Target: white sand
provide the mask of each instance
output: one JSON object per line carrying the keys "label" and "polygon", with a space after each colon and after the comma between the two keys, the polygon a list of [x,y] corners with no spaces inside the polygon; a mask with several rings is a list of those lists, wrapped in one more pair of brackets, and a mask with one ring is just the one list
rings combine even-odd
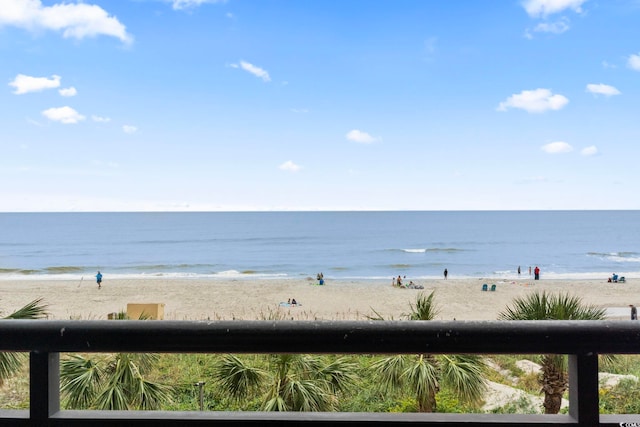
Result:
{"label": "white sand", "polygon": [[[107,273],[100,291],[93,278],[86,280],[0,280],[0,315],[4,316],[37,298],[43,298],[52,319],[105,319],[110,312],[126,311],[127,303],[164,303],[166,320],[205,319],[261,319],[275,312],[292,319],[362,320],[374,310],[388,319],[401,319],[420,292],[428,293],[435,290],[440,313],[436,318],[443,320],[495,320],[513,299],[535,291],[564,292],[581,297],[583,302],[607,309],[613,319],[629,319],[629,304],[640,305],[640,297],[636,289],[640,284],[640,279],[630,279],[625,283],[608,283],[604,280],[521,280],[504,282],[479,278],[459,280],[455,279],[420,281],[425,290],[392,288],[391,281],[335,281],[328,278],[326,286],[314,286],[315,280],[254,280],[152,279],[110,280]],[[278,303],[294,297],[302,306],[293,308],[281,308]],[[495,292],[482,292],[482,283],[498,285]]]}

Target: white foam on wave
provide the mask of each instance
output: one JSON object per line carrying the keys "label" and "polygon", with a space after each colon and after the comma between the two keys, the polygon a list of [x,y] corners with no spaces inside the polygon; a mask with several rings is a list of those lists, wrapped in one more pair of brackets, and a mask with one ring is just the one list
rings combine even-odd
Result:
{"label": "white foam on wave", "polygon": [[422,248],[423,249],[403,249],[404,252],[411,253],[426,253],[426,249]]}

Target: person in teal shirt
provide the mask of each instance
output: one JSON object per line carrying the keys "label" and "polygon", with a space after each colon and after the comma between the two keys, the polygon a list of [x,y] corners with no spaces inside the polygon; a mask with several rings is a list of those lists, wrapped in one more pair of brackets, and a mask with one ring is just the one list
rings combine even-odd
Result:
{"label": "person in teal shirt", "polygon": [[103,277],[100,271],[98,271],[96,277],[97,282],[99,290],[101,287],[102,277]]}

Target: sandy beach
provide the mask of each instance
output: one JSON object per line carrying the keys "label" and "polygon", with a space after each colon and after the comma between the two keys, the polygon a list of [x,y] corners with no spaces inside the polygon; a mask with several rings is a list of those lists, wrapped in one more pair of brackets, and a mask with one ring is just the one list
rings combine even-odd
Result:
{"label": "sandy beach", "polygon": [[[640,284],[640,279],[627,279],[627,283],[608,283],[604,280],[520,280],[500,281],[481,278],[469,279],[430,280],[417,282],[425,289],[399,289],[391,286],[391,281],[372,281],[328,280],[324,286],[318,286],[314,279],[253,280],[183,279],[167,279],[163,278],[110,280],[107,274],[100,290],[94,278],[73,280],[0,280],[0,315],[5,316],[36,298],[41,298],[47,304],[51,319],[107,319],[109,313],[126,311],[128,303],[164,303],[164,320],[200,320],[263,319],[276,314],[284,318],[300,320],[362,320],[376,312],[388,319],[401,319],[420,292],[436,291],[436,301],[440,310],[438,320],[495,320],[500,312],[514,299],[535,291],[564,292],[579,296],[587,303],[607,309],[611,319],[629,319],[629,304],[640,305],[640,297],[636,289]],[[293,297],[301,305],[297,307],[284,307],[279,304],[286,301]],[[496,292],[481,290],[483,283],[496,284]]]}

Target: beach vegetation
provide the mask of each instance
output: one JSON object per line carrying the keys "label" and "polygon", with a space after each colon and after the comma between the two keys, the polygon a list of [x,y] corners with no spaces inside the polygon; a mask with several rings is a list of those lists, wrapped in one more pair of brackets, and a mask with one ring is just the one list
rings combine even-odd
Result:
{"label": "beach vegetation", "polygon": [[93,355],[89,356],[74,354],[61,361],[60,373],[61,389],[64,406],[68,409],[127,410],[152,410],[159,409],[171,399],[170,387],[146,379],[145,375],[151,371],[158,359],[158,355],[150,353],[118,353],[114,354]]}
{"label": "beach vegetation", "polygon": [[[0,352],[0,386],[4,385],[4,381],[20,371],[27,357],[26,353],[14,352]],[[6,320],[10,319],[17,320],[29,320],[46,318],[48,314],[47,311],[47,305],[43,303],[42,299],[35,299],[21,308],[3,318]]]}
{"label": "beach vegetation", "polygon": [[290,354],[265,355],[261,364],[252,363],[252,360],[234,355],[223,355],[215,365],[213,376],[214,382],[230,396],[239,402],[249,396],[258,394],[261,398],[260,411],[333,411],[337,409],[338,397],[344,395],[357,380],[356,367],[346,358],[336,358],[329,360],[311,355]]}
{"label": "beach vegetation", "polygon": [[[422,412],[436,412],[438,408],[436,396],[441,390],[441,386],[445,388],[458,398],[462,403],[476,404],[481,402],[483,394],[486,389],[486,383],[484,373],[485,365],[483,359],[477,355],[446,355],[419,354],[415,355],[396,355],[375,360],[371,365],[371,369],[379,376],[379,386],[383,392],[390,394],[409,388],[415,399],[417,411]],[[435,301],[435,293],[431,291],[430,295],[419,294],[416,299],[416,303],[410,306],[411,310],[406,316],[410,321],[426,321],[433,320],[439,311]]]}
{"label": "beach vegetation", "polygon": [[[543,291],[516,298],[512,302],[512,304],[499,314],[499,320],[603,320],[607,317],[604,309],[584,304],[581,298],[567,294],[548,294]],[[568,388],[567,355],[547,354],[541,356],[542,371],[539,380],[541,388],[544,393],[544,400],[543,405],[545,414],[556,414],[560,411],[563,395]]]}
{"label": "beach vegetation", "polygon": [[[171,400],[171,387],[151,380],[145,376],[155,369],[159,359],[159,355],[152,353],[113,353],[115,354],[70,355],[61,361],[60,372],[61,393],[63,398],[63,404],[69,409],[126,410],[158,410]],[[129,320],[127,312],[119,311],[113,320]],[[142,313],[138,320],[146,320],[150,318],[146,313]]]}

